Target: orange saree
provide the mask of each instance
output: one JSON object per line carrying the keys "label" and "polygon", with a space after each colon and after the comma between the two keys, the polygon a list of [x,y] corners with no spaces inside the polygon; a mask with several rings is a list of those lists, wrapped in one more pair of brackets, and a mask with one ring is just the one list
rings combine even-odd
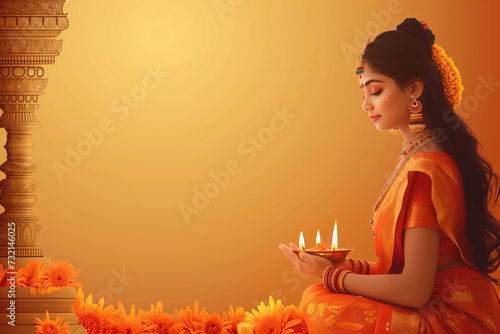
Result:
{"label": "orange saree", "polygon": [[[375,243],[375,250],[379,259],[372,267],[371,274],[379,274],[400,273],[404,265],[403,246],[403,229],[415,226],[431,227],[424,218],[433,216],[436,226],[442,233],[439,256],[439,262],[446,265],[460,256],[466,265],[451,269],[438,270],[436,276],[431,299],[423,308],[417,309],[386,303],[363,297],[347,294],[333,293],[319,284],[308,287],[303,295],[301,306],[310,334],[331,333],[495,333],[500,330],[500,302],[491,283],[485,275],[475,269],[470,245],[465,230],[466,213],[461,176],[459,170],[451,156],[442,152],[420,152],[413,155],[396,177],[374,217]],[[409,202],[412,186],[415,191],[423,179],[414,184],[415,175],[423,175],[429,180],[431,211],[420,210],[425,203],[414,202],[413,198]]]}

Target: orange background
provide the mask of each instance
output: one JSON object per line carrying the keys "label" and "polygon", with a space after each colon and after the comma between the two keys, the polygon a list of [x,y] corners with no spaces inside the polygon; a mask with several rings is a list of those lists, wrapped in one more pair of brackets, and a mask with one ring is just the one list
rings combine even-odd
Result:
{"label": "orange background", "polygon": [[[354,249],[352,256],[375,261],[370,225],[375,202],[401,151],[402,137],[378,131],[361,108],[362,96],[354,71],[365,33],[373,38],[382,31],[393,29],[408,16],[427,22],[436,36],[436,41],[456,62],[465,85],[463,117],[474,131],[496,173],[500,172],[499,132],[500,116],[499,26],[497,20],[500,4],[494,1],[338,1],[320,0],[228,1],[106,1],[67,1],[65,8],[71,26],[61,34],[63,49],[54,66],[46,66],[48,86],[40,100],[41,128],[34,132],[34,161],[38,166],[39,200],[35,208],[43,225],[40,245],[48,258],[68,260],[83,271],[77,278],[84,284],[84,291],[115,305],[120,299],[128,310],[132,304],[144,310],[160,299],[168,312],[197,300],[210,311],[223,312],[231,305],[244,307],[248,311],[271,294],[289,304],[298,304],[304,288],[320,280],[299,274],[278,248],[279,243],[298,242],[299,231],[304,230],[307,247],[314,244],[316,229],[320,229],[326,242],[330,242],[334,221],[338,222],[340,246]],[[187,219],[180,214],[180,205],[192,206],[196,190],[210,192],[204,207]],[[210,173],[224,170],[231,169],[226,185],[215,187]],[[149,76],[147,67],[169,73],[155,80]],[[67,162],[70,150],[80,150],[80,161]],[[291,115],[286,123],[273,118],[285,109]],[[497,83],[488,89],[480,82],[489,79]],[[86,138],[85,130],[94,135],[93,144]],[[57,172],[54,166],[66,166],[67,170]],[[130,106],[123,100],[127,95],[131,100]]]}

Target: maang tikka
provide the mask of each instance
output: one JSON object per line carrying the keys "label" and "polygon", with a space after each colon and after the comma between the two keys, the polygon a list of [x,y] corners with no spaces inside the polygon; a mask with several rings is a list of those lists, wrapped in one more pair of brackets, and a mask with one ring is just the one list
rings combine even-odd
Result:
{"label": "maang tikka", "polygon": [[[420,132],[425,128],[425,124],[423,120],[423,114],[420,113],[422,106],[420,102],[413,95],[409,105],[410,115],[410,123],[409,127],[412,132]],[[364,46],[360,54],[358,62],[356,69],[356,74],[359,75],[359,79],[361,79],[361,73],[363,73],[364,67],[364,56],[366,48],[370,41],[370,37],[368,37]],[[389,131],[393,134],[401,134],[401,132],[398,128],[394,128]],[[363,85],[360,86],[363,87]]]}
{"label": "maang tikka", "polygon": [[[364,67],[364,56],[366,49],[367,45],[369,44],[370,38],[371,37],[368,37],[364,46],[360,54],[358,62],[356,69],[356,75],[359,75],[359,79],[361,79],[361,73],[363,73]],[[401,134],[401,131],[397,128],[393,129],[392,129],[389,131],[393,134]],[[362,89],[363,88],[363,84],[361,84]]]}
{"label": "maang tikka", "polygon": [[[356,74],[359,75],[363,72],[364,66],[364,56],[366,49],[367,45],[369,44],[370,38],[371,37],[368,37],[364,47],[361,52],[359,58],[356,70]],[[361,79],[361,76],[360,77]]]}

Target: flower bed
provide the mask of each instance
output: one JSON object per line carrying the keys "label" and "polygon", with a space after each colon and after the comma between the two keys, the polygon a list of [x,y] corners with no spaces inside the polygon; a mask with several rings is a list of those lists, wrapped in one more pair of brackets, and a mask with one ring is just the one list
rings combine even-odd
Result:
{"label": "flower bed", "polygon": [[[165,312],[160,300],[147,311],[139,309],[137,313],[133,304],[128,314],[120,300],[117,309],[112,305],[104,307],[104,297],[94,304],[92,293],[85,299],[81,284],[74,279],[81,271],[76,269],[70,264],[58,260],[48,267],[39,261],[29,262],[24,268],[9,268],[4,270],[0,263],[0,286],[8,286],[9,282],[15,277],[15,285],[21,287],[30,287],[32,295],[38,291],[42,294],[50,293],[64,287],[78,287],[78,293],[73,303],[71,310],[78,318],[78,324],[83,326],[89,334],[139,334],[143,333],[160,334],[218,334],[257,333],[271,333],[275,334],[288,333],[308,333],[300,308],[292,305],[286,307],[280,300],[274,301],[271,296],[267,305],[263,302],[256,308],[246,313],[242,307],[229,306],[229,310],[221,314],[214,312],[207,312],[205,308],[200,309],[196,300],[192,309],[188,304],[185,309],[175,310],[172,314]],[[57,316],[55,320],[50,319],[50,315],[47,310],[45,319],[35,318],[36,328],[36,334],[70,334],[70,327],[69,322],[63,323],[64,318]],[[17,272],[14,276],[7,272]]]}

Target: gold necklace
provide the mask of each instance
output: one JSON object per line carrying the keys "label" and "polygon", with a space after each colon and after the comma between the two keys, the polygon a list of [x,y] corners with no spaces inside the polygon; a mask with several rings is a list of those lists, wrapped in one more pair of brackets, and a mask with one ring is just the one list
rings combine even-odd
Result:
{"label": "gold necklace", "polygon": [[395,178],[399,172],[410,158],[414,154],[422,147],[428,143],[436,139],[435,135],[433,131],[428,129],[423,131],[403,142],[403,150],[399,156],[399,161],[397,165],[389,177],[380,194],[377,202],[374,207],[374,215],[370,222],[372,229],[372,236],[375,236],[373,224],[376,211],[377,211],[388,190],[392,184]]}

